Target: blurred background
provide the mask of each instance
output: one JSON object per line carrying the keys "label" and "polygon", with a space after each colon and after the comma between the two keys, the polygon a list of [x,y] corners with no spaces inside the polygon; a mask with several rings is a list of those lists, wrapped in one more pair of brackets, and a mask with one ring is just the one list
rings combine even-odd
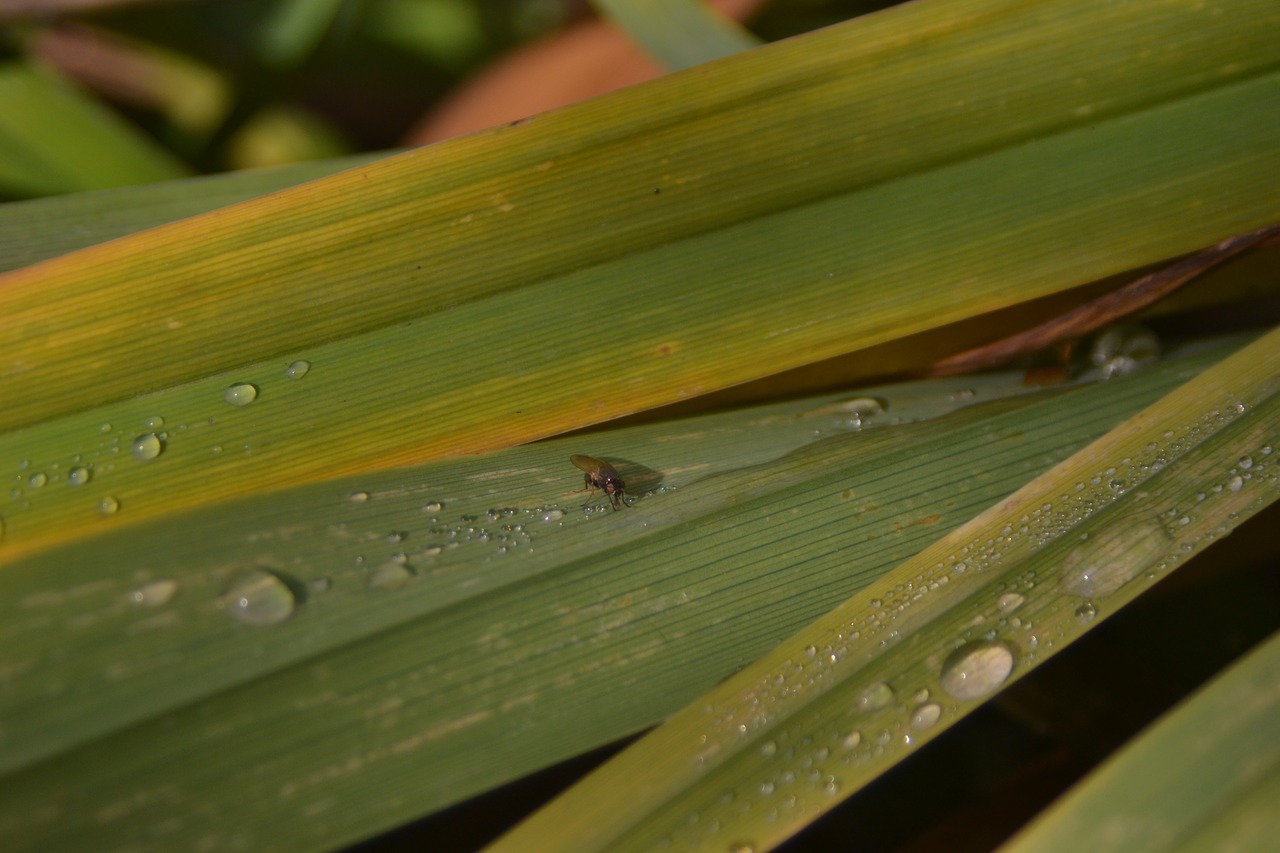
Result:
{"label": "blurred background", "polygon": [[[0,0],[0,199],[13,200],[203,174],[265,167],[422,144],[509,121],[657,76],[663,69],[582,0],[79,0]],[[772,4],[756,0],[721,0],[713,4],[768,42],[894,4],[864,0],[798,0]]]}

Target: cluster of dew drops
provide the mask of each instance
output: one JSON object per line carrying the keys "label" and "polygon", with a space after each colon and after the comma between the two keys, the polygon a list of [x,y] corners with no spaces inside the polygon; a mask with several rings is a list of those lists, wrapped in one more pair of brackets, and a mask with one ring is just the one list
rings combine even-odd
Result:
{"label": "cluster of dew drops", "polygon": [[[60,463],[55,462],[49,465],[47,470],[32,470],[31,461],[25,459],[19,462],[18,485],[11,490],[10,497],[18,502],[21,508],[29,506],[23,490],[32,492],[42,489],[61,476],[67,485],[74,488],[84,487],[93,481],[99,468],[79,454],[71,458],[71,466],[62,475]],[[164,416],[152,415],[142,422],[142,431],[133,438],[128,447],[129,455],[138,462],[150,462],[164,455],[172,436]],[[238,382],[224,388],[223,399],[227,404],[240,408],[248,405],[258,399],[259,387],[252,383]],[[121,510],[122,501],[114,495],[109,494],[99,497],[96,506],[98,514],[105,517],[113,516]],[[284,371],[285,378],[296,380],[306,376],[311,366],[308,361],[298,360],[290,364]],[[121,440],[113,437],[106,450],[114,455],[121,450]],[[108,435],[116,430],[111,423],[102,423],[98,429],[101,434]],[[110,473],[115,467],[114,461],[101,466],[101,473]],[[182,423],[171,429],[178,433],[187,431],[187,425]],[[0,516],[0,542],[4,537],[4,521]],[[217,454],[222,452],[222,446],[214,445],[211,452]]]}
{"label": "cluster of dew drops", "polygon": [[[363,570],[366,587],[370,590],[390,591],[402,588],[443,553],[470,544],[487,545],[500,555],[533,550],[532,524],[559,524],[567,514],[560,507],[548,506],[520,510],[509,507],[490,509],[482,515],[460,515],[457,523],[447,524],[439,521],[446,505],[440,501],[430,501],[421,510],[431,517],[431,526],[426,531],[431,543],[412,551],[405,547],[412,535],[403,531],[390,531],[383,538],[385,545],[396,549],[384,558],[369,560],[362,556],[356,558],[357,566]],[[308,592],[325,592],[332,586],[332,579],[322,577],[304,585],[280,572],[266,568],[253,568],[237,574],[221,601],[226,612],[239,622],[256,627],[277,625],[289,619]],[[171,597],[176,587],[158,588],[153,584],[134,593],[138,604],[159,604]],[[373,499],[367,491],[355,491],[346,496],[348,501],[362,505]]]}

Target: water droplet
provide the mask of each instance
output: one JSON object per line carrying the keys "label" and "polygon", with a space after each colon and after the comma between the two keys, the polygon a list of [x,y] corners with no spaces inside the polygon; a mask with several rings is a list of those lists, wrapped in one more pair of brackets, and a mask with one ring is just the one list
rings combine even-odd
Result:
{"label": "water droplet", "polygon": [[154,415],[146,419],[144,423],[144,428],[153,432],[158,431],[164,427],[165,421],[163,417],[158,415]]}
{"label": "water droplet", "polygon": [[997,601],[997,607],[1002,611],[1007,613],[1017,609],[1025,602],[1025,597],[1018,593],[1008,592],[1001,595]]}
{"label": "water droplet", "polygon": [[883,682],[877,682],[865,688],[855,699],[858,712],[871,712],[885,707],[893,700],[894,694],[892,688]]}
{"label": "water droplet", "polygon": [[1086,602],[1078,607],[1074,612],[1074,614],[1078,622],[1085,624],[1092,622],[1097,615],[1097,609],[1092,603]]}
{"label": "water droplet", "polygon": [[401,588],[413,577],[413,573],[406,561],[391,560],[380,565],[370,573],[368,580],[369,587],[378,589],[393,590]]}
{"label": "water droplet", "polygon": [[272,626],[282,623],[292,615],[298,601],[288,585],[277,574],[261,569],[253,569],[237,575],[222,601],[232,617],[245,624],[256,627]]}
{"label": "water droplet", "polygon": [[118,512],[120,505],[119,500],[112,496],[108,495],[101,498],[98,505],[98,512],[104,516],[109,516]]}
{"label": "water droplet", "polygon": [[1064,573],[1062,583],[1064,591],[1083,598],[1098,598],[1110,594],[1157,562],[1170,547],[1171,542],[1162,524],[1155,518],[1142,523],[1116,526],[1076,546],[1063,560]]}
{"label": "water droplet", "polygon": [[228,387],[224,393],[224,398],[226,402],[234,406],[240,407],[245,406],[251,403],[257,398],[258,392],[258,388],[252,384],[246,383],[239,383]]}
{"label": "water droplet", "polygon": [[848,733],[843,739],[842,744],[846,749],[852,749],[857,747],[861,742],[862,737],[860,731],[855,730]]}
{"label": "water droplet", "polygon": [[157,607],[168,603],[174,596],[178,589],[178,583],[170,578],[151,582],[135,589],[130,594],[130,599],[135,605],[149,607]]}
{"label": "water droplet", "polygon": [[1012,648],[1002,643],[983,640],[968,643],[955,650],[946,660],[941,670],[941,686],[952,697],[963,700],[976,699],[992,693],[1006,681],[1013,670],[1014,658]]}
{"label": "water droplet", "polygon": [[773,741],[767,741],[760,746],[760,751],[763,756],[769,757],[775,754],[777,750],[777,744]]}
{"label": "water droplet", "polygon": [[285,370],[284,374],[287,378],[296,380],[304,377],[309,371],[311,366],[310,362],[303,360],[298,360],[289,365]]}
{"label": "water droplet", "polygon": [[541,517],[544,522],[554,522],[559,521],[565,517],[565,514],[563,510],[556,508],[545,510]]}
{"label": "water droplet", "polygon": [[927,703],[917,707],[912,714],[910,722],[911,728],[918,731],[927,729],[933,726],[939,719],[942,711],[941,706],[936,703]]}
{"label": "water droplet", "polygon": [[755,853],[755,847],[752,843],[740,841],[730,844],[727,849],[728,853]]}
{"label": "water droplet", "polygon": [[164,443],[156,433],[147,433],[136,438],[133,443],[131,452],[134,458],[140,460],[150,460],[159,456],[164,448]]}
{"label": "water droplet", "polygon": [[1254,459],[1250,456],[1247,455],[1242,457],[1238,461],[1239,467],[1243,470],[1248,470],[1252,468],[1254,464]]}
{"label": "water droplet", "polygon": [[1243,479],[1240,476],[1236,475],[1230,478],[1227,482],[1227,488],[1232,492],[1238,492],[1242,490],[1244,483]]}
{"label": "water droplet", "polygon": [[69,483],[73,486],[78,486],[86,484],[90,481],[92,474],[89,468],[81,466],[75,466],[68,471],[67,478]]}
{"label": "water droplet", "polygon": [[444,509],[445,504],[437,501],[427,503],[423,508],[423,511],[429,513],[438,513]]}
{"label": "water droplet", "polygon": [[28,482],[28,486],[31,488],[39,488],[44,486],[48,480],[47,475],[42,472],[36,472],[29,477]]}
{"label": "water droplet", "polygon": [[361,503],[369,501],[369,493],[365,491],[357,491],[348,495],[348,500],[352,502]]}
{"label": "water droplet", "polygon": [[101,433],[109,433],[112,429],[112,425],[109,423],[102,423],[99,428]]}

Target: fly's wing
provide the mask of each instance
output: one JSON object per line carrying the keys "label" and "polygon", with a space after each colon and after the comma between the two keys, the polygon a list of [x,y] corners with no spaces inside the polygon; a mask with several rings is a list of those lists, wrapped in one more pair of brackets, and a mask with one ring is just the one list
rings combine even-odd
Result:
{"label": "fly's wing", "polygon": [[575,454],[570,457],[571,463],[576,467],[589,474],[595,474],[603,470],[608,468],[607,464],[598,459],[588,456]]}

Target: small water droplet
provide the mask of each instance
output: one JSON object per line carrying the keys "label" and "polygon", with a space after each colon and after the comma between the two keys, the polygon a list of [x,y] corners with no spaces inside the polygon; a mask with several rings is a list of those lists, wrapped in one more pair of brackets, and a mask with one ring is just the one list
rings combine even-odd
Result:
{"label": "small water droplet", "polygon": [[774,755],[777,750],[777,744],[773,741],[767,741],[760,746],[760,751],[763,756],[768,757]]}
{"label": "small water droplet", "polygon": [[1078,607],[1074,612],[1077,621],[1083,624],[1089,624],[1097,615],[1097,609],[1092,603],[1086,602]]}
{"label": "small water droplet", "polygon": [[730,844],[727,849],[728,853],[755,853],[755,847],[752,843],[740,841]]}
{"label": "small water droplet", "polygon": [[939,719],[942,711],[941,706],[936,703],[927,703],[917,707],[912,713],[910,724],[912,729],[919,731],[932,727]]}
{"label": "small water droplet", "polygon": [[862,737],[860,731],[855,730],[848,733],[843,739],[842,744],[846,749],[852,749],[857,747],[861,742]]}
{"label": "small water droplet", "polygon": [[541,517],[544,522],[554,522],[559,521],[565,517],[565,514],[563,510],[556,508],[545,510]]}
{"label": "small water droplet", "polygon": [[245,624],[256,627],[274,626],[283,622],[291,616],[297,604],[297,600],[292,590],[279,576],[263,569],[253,569],[241,573],[235,577],[222,602],[232,617]]}
{"label": "small water droplet", "polygon": [[303,360],[298,360],[289,365],[285,370],[284,374],[287,378],[296,380],[304,377],[309,371],[311,366],[310,362]]}
{"label": "small water droplet", "polygon": [[1227,488],[1232,492],[1238,492],[1242,490],[1244,483],[1243,479],[1240,476],[1236,475],[1230,478],[1227,482]]}
{"label": "small water droplet", "polygon": [[997,607],[1003,612],[1012,612],[1022,605],[1025,601],[1025,597],[1018,593],[1012,592],[1008,592],[1001,595],[997,601]]}
{"label": "small water droplet", "polygon": [[133,443],[131,452],[134,458],[140,460],[150,460],[159,456],[164,448],[164,443],[156,433],[147,433],[136,438]]}
{"label": "small water droplet", "polygon": [[101,433],[109,433],[112,429],[112,425],[109,423],[102,423],[99,428]]}
{"label": "small water droplet", "polygon": [[29,477],[28,482],[28,486],[31,488],[42,488],[47,482],[47,475],[42,472],[36,472]]}
{"label": "small water droplet", "polygon": [[427,503],[423,508],[423,511],[429,513],[437,513],[443,510],[445,505],[444,503],[437,501]]}
{"label": "small water droplet", "polygon": [[120,509],[120,502],[113,496],[108,495],[101,498],[98,505],[98,511],[101,515],[106,516],[114,515]]}
{"label": "small water droplet", "polygon": [[147,607],[157,607],[168,603],[175,595],[179,586],[177,582],[171,579],[163,579],[148,583],[133,590],[130,594],[130,599],[135,605]]}
{"label": "small water droplet", "polygon": [[403,587],[413,576],[412,570],[406,561],[391,560],[380,565],[370,573],[368,580],[369,587],[378,589],[393,590]]}
{"label": "small water droplet", "polygon": [[893,700],[894,694],[892,688],[883,682],[877,682],[870,685],[860,692],[855,700],[858,712],[871,712],[885,707]]}
{"label": "small water droplet", "polygon": [[144,423],[144,428],[153,432],[158,431],[164,427],[165,421],[163,417],[158,415],[154,415],[146,419]]}
{"label": "small water droplet", "polygon": [[369,493],[365,491],[357,491],[348,495],[348,500],[352,502],[361,503],[369,501]]}
{"label": "small water droplet", "polygon": [[224,398],[226,402],[234,406],[241,407],[245,406],[253,402],[257,398],[258,392],[258,388],[252,384],[246,383],[237,383],[227,388],[224,393]]}
{"label": "small water droplet", "polygon": [[983,640],[967,643],[951,653],[943,665],[941,673],[941,686],[949,695],[962,700],[976,699],[992,693],[1006,681],[1013,670],[1014,656],[1011,648],[1003,643]]}
{"label": "small water droplet", "polygon": [[67,478],[70,485],[75,486],[84,485],[90,481],[92,474],[89,468],[81,466],[75,466],[68,471]]}
{"label": "small water droplet", "polygon": [[322,576],[312,580],[309,585],[314,592],[321,593],[329,591],[333,585],[332,579],[326,576]]}

